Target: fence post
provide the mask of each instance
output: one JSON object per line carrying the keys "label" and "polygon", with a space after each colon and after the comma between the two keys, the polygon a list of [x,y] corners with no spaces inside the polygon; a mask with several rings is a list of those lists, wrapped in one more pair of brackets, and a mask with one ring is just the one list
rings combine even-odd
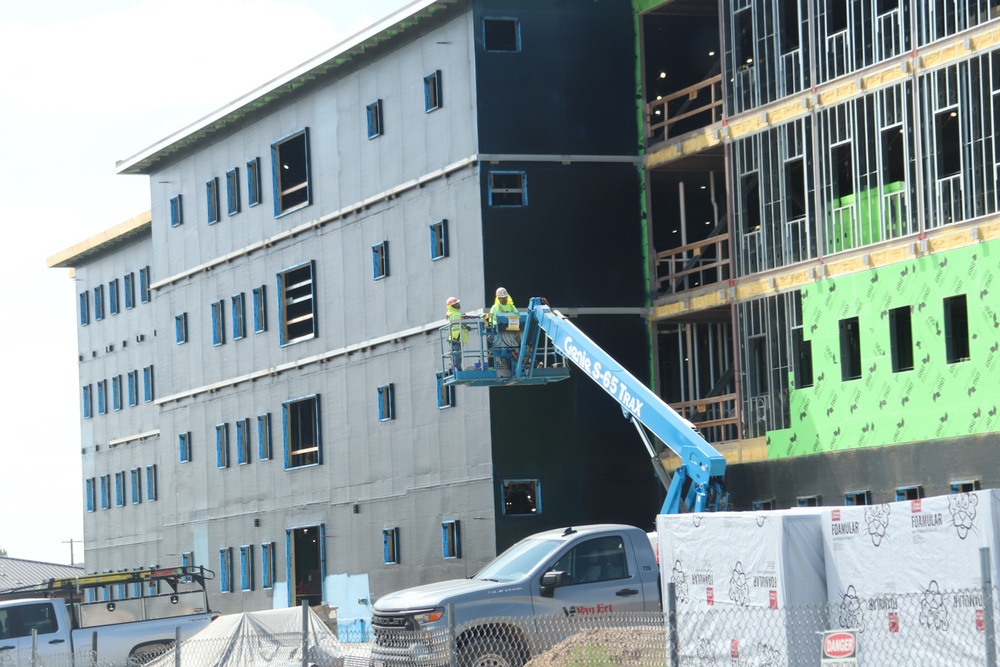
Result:
{"label": "fence post", "polygon": [[302,626],[301,667],[308,667],[308,643],[309,621],[308,613],[309,611],[308,600],[304,599],[301,604],[302,612]]}
{"label": "fence post", "polygon": [[181,667],[181,627],[177,626],[175,629],[175,636],[174,647],[175,657],[174,661],[175,667]]}
{"label": "fence post", "polygon": [[37,628],[31,629],[31,667],[39,667],[40,661],[38,651],[38,633]]}
{"label": "fence post", "polygon": [[98,635],[96,631],[93,631],[91,635],[91,665],[95,667],[98,663],[97,655],[98,647]]}
{"label": "fence post", "polygon": [[985,634],[986,667],[997,667],[996,654],[996,642],[994,621],[992,573],[990,547],[981,547],[980,552],[980,557]]}
{"label": "fence post", "polygon": [[449,667],[457,667],[458,663],[457,646],[456,628],[455,624],[454,603],[447,604],[448,627],[449,633],[448,639],[449,643]]}
{"label": "fence post", "polygon": [[668,663],[669,667],[679,667],[678,640],[678,633],[676,607],[676,587],[674,582],[668,582],[666,588],[666,596],[665,605],[667,629],[667,647]]}

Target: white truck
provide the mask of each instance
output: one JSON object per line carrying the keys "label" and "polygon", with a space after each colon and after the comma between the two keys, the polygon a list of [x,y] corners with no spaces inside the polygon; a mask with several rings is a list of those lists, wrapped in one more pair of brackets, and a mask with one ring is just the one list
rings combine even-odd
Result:
{"label": "white truck", "polygon": [[661,603],[658,566],[649,535],[638,528],[613,524],[600,524],[547,531],[527,537],[512,546],[471,578],[423,585],[382,596],[374,605],[372,624],[375,638],[370,667],[392,667],[398,665],[450,666],[453,652],[460,667],[519,667],[551,644],[548,617],[582,619],[623,612],[659,611]]}
{"label": "white truck", "polygon": [[[170,647],[179,633],[182,640],[194,635],[219,616],[209,610],[204,581],[212,574],[200,567],[156,568],[52,580],[0,593],[0,665],[61,664],[91,664],[114,665],[135,664]],[[89,590],[89,597],[98,599],[87,603]]]}

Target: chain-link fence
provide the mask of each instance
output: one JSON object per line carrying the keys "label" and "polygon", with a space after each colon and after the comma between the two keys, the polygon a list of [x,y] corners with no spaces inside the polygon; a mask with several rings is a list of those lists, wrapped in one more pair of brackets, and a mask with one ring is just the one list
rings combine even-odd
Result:
{"label": "chain-link fence", "polygon": [[[826,632],[848,628],[855,633],[833,637],[834,654],[846,655],[854,642],[853,658],[839,664],[868,667],[931,666],[981,667],[997,665],[996,624],[991,605],[998,597],[985,598],[981,590],[941,591],[932,586],[920,593],[863,599],[846,592],[829,605],[777,608],[742,606],[726,601],[699,610],[682,603],[676,613],[600,613],[596,607],[558,616],[478,619],[474,625],[423,632],[413,627],[344,634],[291,633],[185,640],[178,649],[162,646],[153,652],[133,656],[129,664],[151,667],[305,666],[327,667],[585,667],[819,667]],[[85,649],[74,654],[50,652],[42,637],[34,646],[3,650],[9,642],[0,641],[0,667],[116,667]]]}

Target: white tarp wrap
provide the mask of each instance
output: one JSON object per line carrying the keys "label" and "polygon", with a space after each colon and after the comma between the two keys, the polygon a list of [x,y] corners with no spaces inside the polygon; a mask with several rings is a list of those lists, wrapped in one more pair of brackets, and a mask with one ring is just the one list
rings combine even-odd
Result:
{"label": "white tarp wrap", "polygon": [[976,660],[984,660],[983,649],[980,547],[991,547],[991,569],[996,583],[999,492],[992,490],[884,504],[826,510],[822,519],[832,626],[858,628],[860,658],[866,650],[891,650],[899,664],[976,664]]}
{"label": "white tarp wrap", "polygon": [[[820,664],[820,641],[815,639],[815,653],[802,650],[822,627],[822,613],[788,616],[785,609],[791,605],[819,605],[827,603],[820,516],[817,510],[760,513],[726,512],[707,514],[659,515],[657,525],[661,577],[664,592],[671,581],[675,584],[679,618],[679,635],[682,664],[751,665],[758,667],[779,667]],[[792,659],[788,648],[797,642],[799,646]]]}
{"label": "white tarp wrap", "polygon": [[[200,632],[180,644],[181,664],[185,667],[251,667],[271,665],[301,665],[302,608],[282,609],[226,615],[221,616]],[[327,627],[316,613],[308,609],[308,663],[322,665],[343,665],[343,650],[334,633]],[[148,663],[146,667],[173,667],[175,663],[175,649]]]}

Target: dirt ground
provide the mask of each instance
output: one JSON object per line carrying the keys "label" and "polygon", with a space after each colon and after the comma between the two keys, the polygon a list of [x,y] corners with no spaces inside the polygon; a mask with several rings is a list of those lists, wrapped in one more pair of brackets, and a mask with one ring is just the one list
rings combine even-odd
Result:
{"label": "dirt ground", "polygon": [[664,665],[665,659],[664,628],[634,627],[630,628],[604,628],[586,629],[560,642],[547,651],[532,658],[524,667],[567,667],[588,666],[643,667],[647,665]]}

